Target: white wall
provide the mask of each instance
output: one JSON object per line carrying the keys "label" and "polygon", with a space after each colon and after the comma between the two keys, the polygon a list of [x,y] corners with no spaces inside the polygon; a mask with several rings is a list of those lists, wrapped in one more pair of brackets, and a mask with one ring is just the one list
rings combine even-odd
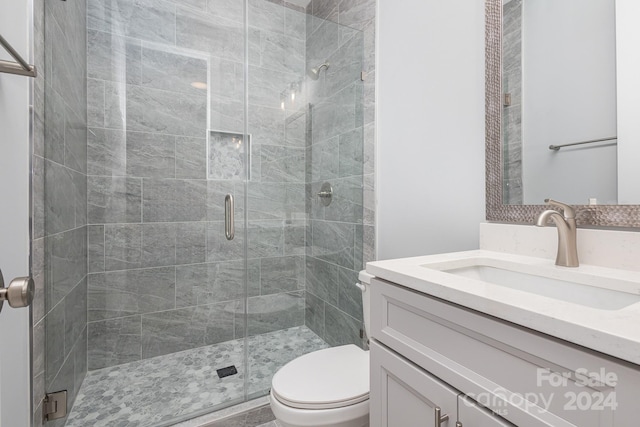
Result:
{"label": "white wall", "polygon": [[575,204],[587,204],[589,198],[597,198],[599,203],[617,203],[616,145],[598,144],[562,149],[558,152],[547,149],[550,144],[561,144],[616,136],[616,53],[614,0],[523,0],[523,175],[525,204],[541,204],[545,198],[552,198]]}
{"label": "white wall", "polygon": [[640,123],[638,109],[640,105],[640,57],[638,51],[640,44],[640,32],[638,28],[640,21],[640,2],[636,0],[616,0],[617,52],[618,116],[618,200],[620,204],[640,204]]}
{"label": "white wall", "polygon": [[377,111],[377,237],[378,259],[384,259],[478,248],[478,224],[484,220],[484,2],[476,0],[441,1],[437,0],[378,0]]}
{"label": "white wall", "polygon": [[[28,258],[29,244],[29,89],[30,80],[26,77],[0,74],[0,265],[7,285],[15,276],[25,276],[29,274]],[[27,427],[30,418],[29,367],[29,309],[14,309],[5,304],[0,315],[0,375],[1,413],[0,424],[4,427]],[[30,50],[29,46],[28,16],[29,10],[27,0],[4,1],[0,2],[0,33],[25,57]],[[0,59],[11,60],[2,50]]]}

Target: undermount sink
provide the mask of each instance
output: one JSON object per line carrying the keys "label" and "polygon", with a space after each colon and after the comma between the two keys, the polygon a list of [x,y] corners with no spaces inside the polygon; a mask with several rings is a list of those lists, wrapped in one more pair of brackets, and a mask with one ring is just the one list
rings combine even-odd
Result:
{"label": "undermount sink", "polygon": [[498,263],[490,259],[472,259],[461,262],[450,262],[427,264],[421,266],[457,276],[475,280],[481,286],[486,283],[575,304],[603,310],[618,310],[640,302],[640,284],[603,276],[599,277],[565,270],[559,272],[556,268],[547,269],[514,263]]}

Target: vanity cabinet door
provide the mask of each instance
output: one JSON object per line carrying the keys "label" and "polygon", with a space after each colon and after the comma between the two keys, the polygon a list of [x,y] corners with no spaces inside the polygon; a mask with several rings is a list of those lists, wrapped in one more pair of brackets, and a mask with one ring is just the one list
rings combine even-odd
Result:
{"label": "vanity cabinet door", "polygon": [[[370,427],[455,427],[457,412],[457,391],[408,361],[392,352],[373,340],[370,347],[371,383],[370,400],[372,404],[370,410]],[[436,423],[436,411],[440,411],[442,418],[442,423]],[[446,415],[449,419],[445,420]]]}
{"label": "vanity cabinet door", "polygon": [[480,406],[465,396],[462,395],[458,397],[458,421],[461,427],[514,427],[514,424],[512,424],[487,409]]}

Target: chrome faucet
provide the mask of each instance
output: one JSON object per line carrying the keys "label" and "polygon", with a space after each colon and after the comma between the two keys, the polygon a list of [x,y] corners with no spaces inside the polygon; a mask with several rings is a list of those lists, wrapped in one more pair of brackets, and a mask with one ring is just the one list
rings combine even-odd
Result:
{"label": "chrome faucet", "polygon": [[555,264],[559,266],[572,267],[578,267],[579,265],[577,250],[577,234],[575,214],[575,209],[568,205],[547,198],[545,201],[549,205],[563,209],[564,215],[554,210],[545,210],[537,218],[535,225],[541,227],[546,226],[549,219],[553,220],[558,231],[558,250]]}

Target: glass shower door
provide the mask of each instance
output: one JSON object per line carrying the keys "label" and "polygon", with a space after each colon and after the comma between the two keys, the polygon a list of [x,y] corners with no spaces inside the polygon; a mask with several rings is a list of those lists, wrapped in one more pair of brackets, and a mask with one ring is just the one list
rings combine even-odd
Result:
{"label": "glass shower door", "polygon": [[[248,139],[245,132],[245,33],[244,1],[225,2],[224,9],[205,2],[110,0],[90,0],[73,2],[45,2],[45,120],[44,147],[34,155],[36,173],[43,181],[42,231],[35,248],[41,247],[45,295],[43,371],[34,385],[49,393],[67,389],[69,416],[55,423],[70,426],[163,426],[245,400],[245,320],[246,280],[244,208]],[[225,196],[235,197],[235,237],[228,241],[225,228]]]}

